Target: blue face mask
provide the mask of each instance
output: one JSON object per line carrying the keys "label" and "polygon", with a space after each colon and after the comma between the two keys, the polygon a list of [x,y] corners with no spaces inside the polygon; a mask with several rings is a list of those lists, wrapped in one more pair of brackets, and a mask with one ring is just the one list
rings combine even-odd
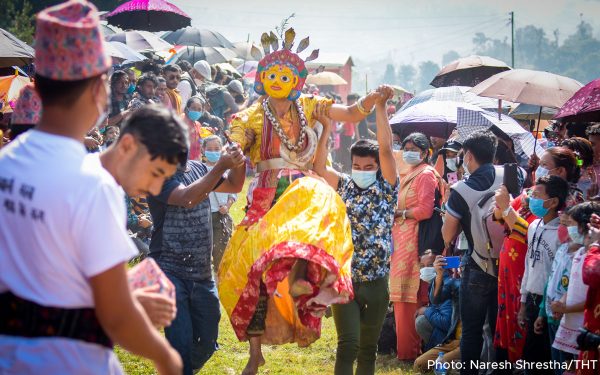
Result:
{"label": "blue face mask", "polygon": [[402,147],[400,143],[394,142],[393,145],[393,151],[401,151]]}
{"label": "blue face mask", "polygon": [[133,91],[134,93],[136,87],[135,84],[131,83],[130,84],[128,88],[127,92],[129,95],[133,94]]}
{"label": "blue face mask", "polygon": [[404,151],[402,156],[403,156],[404,163],[405,162],[410,165],[416,165],[420,163],[421,163],[422,159],[421,157],[421,153],[417,151]]}
{"label": "blue face mask", "polygon": [[187,115],[188,113],[188,117],[193,121],[197,121],[200,117],[202,117],[203,112],[201,111],[194,111],[188,110]]}
{"label": "blue face mask", "polygon": [[376,180],[376,175],[377,171],[366,171],[352,170],[351,178],[359,188],[365,189],[372,185]]}
{"label": "blue face mask", "polygon": [[568,233],[572,241],[577,244],[584,244],[584,240],[585,236],[579,232],[578,226],[569,226],[567,227]]}
{"label": "blue face mask", "polygon": [[215,163],[220,159],[221,153],[220,151],[205,151],[204,154],[208,162]]}
{"label": "blue face mask", "polygon": [[536,198],[530,198],[529,201],[529,208],[531,212],[532,213],[536,216],[540,218],[542,218],[547,215],[548,211],[548,209],[543,206],[545,201],[544,199]]}

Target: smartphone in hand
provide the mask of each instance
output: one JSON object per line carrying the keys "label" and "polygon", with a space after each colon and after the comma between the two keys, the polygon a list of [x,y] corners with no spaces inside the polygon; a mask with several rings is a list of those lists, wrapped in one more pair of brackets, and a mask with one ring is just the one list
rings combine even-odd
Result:
{"label": "smartphone in hand", "polygon": [[520,195],[520,191],[518,173],[518,167],[516,163],[504,163],[504,168],[503,183],[507,189],[510,195],[514,198]]}

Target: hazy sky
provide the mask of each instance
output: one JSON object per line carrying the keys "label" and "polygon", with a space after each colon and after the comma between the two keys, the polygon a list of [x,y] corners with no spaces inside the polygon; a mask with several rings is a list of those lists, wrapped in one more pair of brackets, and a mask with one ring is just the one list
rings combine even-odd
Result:
{"label": "hazy sky", "polygon": [[472,37],[476,31],[483,31],[489,36],[497,38],[510,37],[509,12],[515,11],[515,28],[529,24],[544,28],[551,37],[553,29],[559,28],[561,41],[574,31],[581,18],[593,25],[595,35],[600,35],[600,0],[594,0],[427,0],[305,0],[301,1],[271,0],[170,0],[192,17],[192,25],[219,31],[233,42],[248,39],[258,41],[262,32],[272,30],[284,18],[292,13],[296,14],[291,23],[297,33],[297,39],[310,34],[312,48],[319,48],[324,52],[346,52],[364,61],[378,60],[391,55],[395,63],[416,63],[430,59],[441,65],[443,53],[452,49],[464,56],[472,51]]}

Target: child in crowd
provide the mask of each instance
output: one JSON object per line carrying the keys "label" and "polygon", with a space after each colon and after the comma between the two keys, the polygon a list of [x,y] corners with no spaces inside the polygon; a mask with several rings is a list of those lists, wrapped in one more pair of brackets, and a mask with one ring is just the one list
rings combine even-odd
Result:
{"label": "child in crowd", "polygon": [[545,176],[538,179],[529,200],[529,207],[532,213],[539,218],[535,220],[529,225],[528,234],[528,247],[525,264],[525,269],[521,285],[521,305],[518,317],[518,322],[521,327],[527,327],[527,335],[523,355],[524,359],[534,362],[545,362],[551,359],[548,341],[548,334],[547,327],[543,325],[541,330],[534,331],[534,323],[539,314],[539,307],[542,302],[544,291],[555,255],[560,245],[558,233],[559,222],[558,211],[564,207],[569,187],[565,180],[557,176]]}
{"label": "child in crowd", "polygon": [[582,274],[583,263],[587,249],[583,246],[585,235],[588,231],[588,226],[592,214],[600,215],[600,203],[594,202],[586,202],[573,207],[568,212],[576,224],[568,227],[570,238],[576,243],[581,244],[579,249],[574,254],[569,277],[569,286],[566,294],[562,296],[560,300],[552,302],[551,307],[553,313],[555,317],[562,316],[552,347],[566,354],[574,359],[579,353],[577,342],[577,337],[579,334],[579,328],[583,326],[584,320],[584,307],[588,290],[588,286],[583,283]]}
{"label": "child in crowd", "polygon": [[[579,236],[577,231],[572,233],[571,227],[577,229],[577,222],[573,220],[569,214],[570,210],[561,217],[561,223],[569,228],[570,241],[563,244],[557,250],[547,284],[545,290],[544,299],[539,312],[539,315],[534,324],[534,331],[538,334],[542,335],[544,327],[547,323],[550,346],[554,342],[562,314],[554,314],[551,307],[555,301],[560,301],[562,297],[566,294],[570,279],[571,266],[574,254],[579,250],[583,243],[583,236]],[[572,354],[555,349],[551,349],[551,356],[554,361],[566,362],[574,359]],[[555,375],[562,375],[563,369],[555,369]]]}

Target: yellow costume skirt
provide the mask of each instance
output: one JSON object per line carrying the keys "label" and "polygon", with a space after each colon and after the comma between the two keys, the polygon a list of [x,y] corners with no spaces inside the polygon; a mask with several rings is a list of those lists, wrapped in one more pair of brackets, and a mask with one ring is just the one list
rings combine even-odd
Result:
{"label": "yellow costume skirt", "polygon": [[[346,303],[353,298],[351,275],[351,263],[353,252],[351,230],[344,203],[336,192],[320,178],[309,172],[302,172],[284,169],[262,172],[252,183],[246,217],[235,230],[225,251],[218,275],[218,286],[220,298],[239,340],[248,340],[247,328],[256,310],[262,284],[267,293],[267,306],[265,328],[261,342],[267,344],[279,344],[297,342],[299,346],[307,346],[320,337],[321,318],[327,305],[334,303]],[[314,293],[294,299],[289,295],[287,275],[298,258],[308,261],[307,272],[305,278],[312,286]]]}

